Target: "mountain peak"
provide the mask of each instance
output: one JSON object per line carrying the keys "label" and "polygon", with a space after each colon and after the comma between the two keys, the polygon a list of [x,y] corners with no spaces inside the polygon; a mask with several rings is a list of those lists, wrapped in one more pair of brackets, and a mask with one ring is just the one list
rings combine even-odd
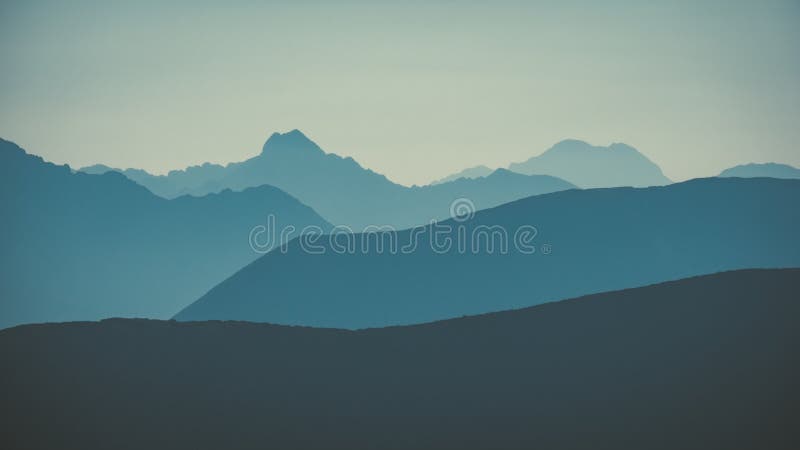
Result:
{"label": "mountain peak", "polygon": [[262,154],[266,154],[293,151],[318,152],[323,153],[322,149],[299,130],[294,129],[286,133],[280,133],[276,132],[271,135],[265,143],[262,149]]}
{"label": "mountain peak", "polygon": [[549,149],[545,152],[552,152],[577,151],[589,149],[593,149],[593,146],[586,142],[581,140],[575,139],[565,139],[555,144]]}
{"label": "mountain peak", "polygon": [[577,152],[608,151],[634,153],[639,154],[640,152],[633,147],[624,143],[613,143],[606,147],[593,145],[585,141],[576,139],[565,139],[555,144],[544,153],[550,152],[559,153]]}
{"label": "mountain peak", "polygon": [[557,143],[541,154],[520,163],[513,163],[508,167],[513,171],[525,174],[547,174],[561,178],[583,188],[627,186],[641,187],[668,184],[672,182],[663,173],[659,167],[636,149],[624,143],[614,143],[608,146],[596,146],[581,140],[567,139]]}
{"label": "mountain peak", "polygon": [[516,173],[504,168],[497,168],[488,175],[490,177],[502,177],[513,176],[520,175]]}
{"label": "mountain peak", "polygon": [[721,172],[718,177],[739,177],[743,178],[756,177],[785,178],[787,179],[800,178],[800,169],[787,164],[771,163],[749,163],[732,167]]}
{"label": "mountain peak", "polygon": [[77,171],[89,174],[98,175],[108,172],[112,171],[117,170],[109,166],[102,164],[96,164],[92,165],[79,168]]}

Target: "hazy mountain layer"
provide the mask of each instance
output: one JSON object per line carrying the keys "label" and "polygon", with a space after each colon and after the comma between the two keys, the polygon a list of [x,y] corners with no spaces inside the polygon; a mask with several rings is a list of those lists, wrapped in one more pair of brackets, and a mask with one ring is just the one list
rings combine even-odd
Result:
{"label": "hazy mountain layer", "polygon": [[198,166],[192,166],[182,170],[174,170],[165,175],[153,175],[141,169],[118,169],[99,164],[78,169],[82,172],[92,174],[103,174],[110,171],[120,172],[130,179],[147,188],[156,195],[169,199],[188,194],[218,192],[224,189],[214,183],[225,174],[225,166],[214,164],[206,163]]}
{"label": "hazy mountain layer", "polygon": [[800,169],[784,164],[771,163],[757,164],[748,164],[736,166],[723,171],[717,176],[722,177],[740,177],[744,178],[757,177],[765,177],[789,179],[800,179]]}
{"label": "hazy mountain layer", "polygon": [[[800,266],[800,209],[794,207],[800,200],[800,180],[708,178],[661,187],[572,190],[528,198],[480,212],[469,222],[453,221],[394,234],[363,234],[351,240],[324,238],[310,246],[295,240],[286,253],[271,252],[230,277],[175,317],[180,320],[243,320],[330,327],[354,328],[414,323],[520,307],[576,296],[726,270],[754,267],[772,268]],[[418,243],[413,251],[403,252],[410,242]],[[514,245],[518,232],[524,245]],[[396,251],[392,252],[392,236],[396,236]],[[380,250],[376,241],[381,238],[385,246]],[[507,253],[501,254],[504,235]],[[532,240],[530,235],[531,225],[537,231]]]}
{"label": "hazy mountain layer", "polygon": [[276,215],[276,227],[316,225],[326,230],[331,226],[312,210],[276,187],[264,186],[240,192],[227,191],[201,198],[187,197],[165,200],[114,171],[101,175],[74,173],[66,166],[53,165],[28,154],[11,142],[0,140],[0,215],[3,219],[0,232],[0,327],[32,322],[97,319],[117,316],[167,318],[260,255],[250,247],[250,232],[256,225],[265,225],[269,214]]}
{"label": "hazy mountain layer", "polygon": [[513,171],[526,174],[547,174],[564,179],[582,188],[613,187],[627,186],[640,187],[664,185],[671,183],[658,166],[632,147],[621,143],[616,143],[606,147],[593,146],[581,140],[564,140],[543,153],[524,162],[511,164],[509,168]]}
{"label": "hazy mountain layer", "polygon": [[264,145],[261,154],[243,162],[231,164],[222,169],[218,166],[208,165],[191,168],[192,176],[178,170],[162,177],[144,176],[137,172],[132,174],[135,180],[155,192],[168,198],[183,193],[202,195],[225,188],[239,190],[264,184],[276,186],[301,200],[334,224],[345,225],[357,231],[369,225],[389,225],[399,228],[405,228],[449,217],[449,207],[453,200],[464,197],[470,198],[477,209],[483,209],[528,196],[574,188],[572,184],[551,176],[513,177],[506,173],[496,177],[480,178],[466,183],[459,180],[434,186],[406,187],[392,182],[384,176],[362,167],[355,160],[327,153],[297,130],[282,134],[274,133]]}
{"label": "hazy mountain layer", "polygon": [[448,182],[457,180],[461,178],[466,178],[470,179],[486,177],[493,172],[493,169],[482,165],[468,168],[451,175],[445,177],[435,181],[430,184],[440,184]]}

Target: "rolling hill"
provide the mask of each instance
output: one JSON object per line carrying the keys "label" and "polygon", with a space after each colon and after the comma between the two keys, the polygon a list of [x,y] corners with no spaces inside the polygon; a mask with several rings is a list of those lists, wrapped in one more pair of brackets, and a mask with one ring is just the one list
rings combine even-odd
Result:
{"label": "rolling hill", "polygon": [[[416,323],[527,306],[565,298],[727,270],[746,268],[800,267],[800,241],[795,237],[800,225],[800,210],[794,207],[800,198],[800,180],[708,178],[660,187],[571,190],[523,199],[478,213],[470,220],[454,221],[393,233],[366,233],[350,238],[337,233],[313,242],[294,240],[285,252],[270,252],[224,281],[174,317],[178,320],[240,320],[340,328],[357,328]],[[514,245],[516,235],[524,245]]]}
{"label": "rolling hill", "polygon": [[443,448],[652,449],[794,449],[800,436],[797,426],[800,370],[800,301],[800,269],[729,272],[574,299],[524,309],[413,326],[351,331],[233,322],[200,322],[186,323],[134,320],[31,325],[0,331],[0,357],[8,370],[0,371],[4,398],[0,405],[0,445],[4,448],[124,448],[439,449]]}

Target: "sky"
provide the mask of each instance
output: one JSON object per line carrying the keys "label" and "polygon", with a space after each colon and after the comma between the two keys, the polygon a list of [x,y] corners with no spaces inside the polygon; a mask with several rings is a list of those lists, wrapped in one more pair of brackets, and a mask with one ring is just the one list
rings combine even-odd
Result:
{"label": "sky", "polygon": [[364,2],[242,2],[85,2],[0,0],[0,135],[51,161],[78,167],[98,163],[121,168],[135,167],[158,173],[206,162],[227,163],[256,155],[270,133],[300,129],[327,151],[352,158],[402,184],[423,184],[473,165],[504,166],[539,154],[558,141],[575,137],[599,146],[621,141],[640,149],[675,181],[712,175],[739,163],[772,161],[800,165],[800,0],[665,2],[626,1]]}

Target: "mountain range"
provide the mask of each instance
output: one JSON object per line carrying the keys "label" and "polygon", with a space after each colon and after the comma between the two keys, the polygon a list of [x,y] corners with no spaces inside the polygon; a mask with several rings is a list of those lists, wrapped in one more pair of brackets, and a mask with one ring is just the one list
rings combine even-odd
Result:
{"label": "mountain range", "polygon": [[286,449],[443,449],[536,448],[559,449],[677,449],[745,448],[794,449],[800,436],[796,423],[800,372],[800,301],[800,269],[736,271],[601,294],[519,310],[406,327],[349,331],[234,322],[172,322],[115,319],[98,322],[28,325],[0,331],[0,384],[4,391],[0,409],[0,448],[162,449],[277,448]]}
{"label": "mountain range", "polygon": [[461,178],[465,178],[470,179],[486,177],[492,173],[493,169],[483,165],[472,167],[463,170],[456,173],[432,182],[433,185],[445,183],[451,181],[457,180]]}
{"label": "mountain range", "polygon": [[[433,186],[407,187],[394,183],[384,176],[362,167],[354,160],[326,152],[297,129],[284,134],[274,133],[265,143],[260,154],[243,162],[232,163],[224,167],[210,164],[192,167],[184,171],[174,171],[165,176],[155,176],[129,169],[122,172],[157,194],[167,198],[182,194],[200,196],[227,188],[235,191],[266,184],[278,187],[310,206],[333,224],[345,226],[357,231],[371,225],[405,228],[449,217],[449,205],[457,198],[469,197],[479,210],[528,196],[574,188],[572,184],[551,176],[523,176],[501,171],[496,176],[467,181],[458,180]],[[109,169],[104,166],[92,166],[81,170],[97,173]]]}
{"label": "mountain range", "polygon": [[735,167],[715,177],[671,184],[656,165],[625,143],[598,148],[581,141],[563,141],[541,155],[507,169],[471,168],[427,186],[401,186],[347,158],[327,153],[297,130],[270,136],[257,157],[223,166],[207,164],[157,177],[139,169],[116,170],[99,164],[76,171],[28,154],[14,143],[0,139],[0,382],[0,448],[347,448],[507,448],[590,449],[601,448],[795,448],[800,436],[795,423],[800,365],[797,291],[800,286],[799,182],[790,166],[752,165]]}
{"label": "mountain range", "polygon": [[723,171],[717,176],[722,177],[740,177],[744,178],[755,177],[765,177],[789,179],[800,179],[800,169],[794,167],[786,164],[768,163],[759,164],[754,163],[736,166]]}
{"label": "mountain range", "polygon": [[97,164],[77,169],[81,172],[98,175],[113,171],[121,173],[130,179],[147,188],[156,195],[169,199],[184,195],[195,194],[199,195],[221,191],[221,187],[214,185],[214,181],[224,175],[225,167],[217,164],[205,163],[197,166],[192,166],[182,170],[172,170],[166,175],[153,175],[142,169],[117,169],[101,164]]}
{"label": "mountain range", "polygon": [[[660,187],[570,190],[522,199],[466,217],[395,233],[369,233],[351,236],[354,252],[336,234],[315,242],[311,252],[303,239],[290,242],[285,251],[268,253],[223,282],[174,317],[178,320],[243,320],[285,324],[343,328],[360,328],[416,323],[527,306],[577,296],[727,270],[756,267],[773,268],[800,266],[800,242],[795,238],[800,225],[800,209],[792,207],[800,195],[800,180],[707,178]],[[519,229],[535,234],[521,246],[514,245]],[[417,242],[413,251],[403,251],[411,242]],[[501,252],[504,234],[506,253]],[[449,239],[448,249],[441,244]]]}
{"label": "mountain range", "polygon": [[[259,256],[250,246],[250,232],[256,226],[265,225],[270,214],[275,215],[275,227],[296,226],[295,235],[306,226],[316,226],[322,231],[329,231],[332,226],[311,209],[276,187],[262,186],[237,192],[228,190],[200,198],[185,196],[169,200],[159,197],[120,174],[113,172],[97,175],[73,172],[68,166],[57,166],[27,153],[12,142],[0,140],[0,248],[0,328],[21,323],[95,319],[118,316],[168,318],[212,287]],[[260,242],[267,251],[270,243]]]}
{"label": "mountain range", "polygon": [[[578,193],[570,183],[550,176],[526,176],[502,168],[477,178],[461,177],[439,184],[409,188],[396,184],[348,159],[326,153],[297,130],[284,134],[273,134],[258,157],[225,166],[207,164],[157,177],[129,168],[123,177],[105,167],[86,168],[81,172],[44,162],[7,141],[0,142],[3,171],[2,213],[11,219],[3,223],[3,294],[1,327],[30,322],[103,318],[111,316],[165,318],[179,312],[177,319],[230,318],[348,327],[409,323],[520,306],[516,289],[526,289],[543,301],[727,269],[796,265],[796,250],[784,232],[784,224],[796,225],[796,215],[779,205],[792,203],[797,194],[794,185],[771,185],[772,181],[738,180],[697,180],[661,190],[612,189],[612,193]],[[329,261],[332,268],[315,268],[340,281],[314,287],[303,282],[295,265],[317,264],[291,252],[268,255],[263,261],[279,260],[283,266],[260,278],[275,286],[266,288],[244,276],[267,262],[250,265],[259,255],[250,247],[249,233],[271,215],[277,218],[274,228],[314,226],[326,233],[334,228],[325,218],[282,190],[268,185],[245,187],[266,178],[298,192],[358,231],[357,225],[390,223],[405,226],[451,215],[450,204],[464,197],[472,204],[470,212],[534,194],[554,193],[505,205],[464,224],[471,230],[480,225],[537,225],[540,245],[556,248],[554,255],[525,256],[517,268],[517,255],[438,255],[424,250],[413,257],[369,254],[354,257],[325,255],[314,261]],[[658,267],[636,267],[650,250],[671,255],[671,246],[686,246],[673,231],[679,229],[698,241],[692,262],[661,261]],[[722,259],[733,240],[724,220],[731,217],[747,225],[751,242],[743,253]],[[458,267],[474,281],[499,279],[510,295],[498,299],[483,288],[460,287]],[[614,253],[613,243],[605,242],[604,233],[626,244],[618,264],[626,269],[615,273],[596,252]],[[199,197],[188,194],[166,200],[138,184],[167,195],[167,189],[222,191]],[[708,195],[715,190],[726,191],[719,196],[743,199],[741,214],[719,209],[736,207]],[[778,248],[771,236],[783,236],[789,244],[776,251],[757,251],[756,245]],[[608,266],[595,271],[609,276],[583,275],[595,263]],[[395,293],[382,292],[400,280],[406,285]],[[687,216],[702,224],[698,229],[686,229]],[[451,274],[437,282],[423,272]],[[317,176],[294,177],[297,167]],[[304,303],[310,301],[328,301],[320,309]],[[746,215],[775,219],[753,223]],[[575,222],[596,223],[597,227],[578,228]],[[465,302],[450,301],[449,289]],[[420,229],[399,233],[401,241]],[[569,244],[594,240],[581,248]],[[523,273],[531,263],[537,274]],[[676,199],[666,198],[664,192],[675,192]],[[395,274],[384,265],[399,265]],[[712,237],[703,242],[698,230]],[[582,268],[570,276],[570,265]],[[399,300],[403,291],[412,300]],[[642,230],[660,230],[646,236]],[[281,296],[269,296],[274,288]],[[761,211],[767,203],[775,208]],[[694,197],[707,201],[698,205]]]}
{"label": "mountain range", "polygon": [[[486,181],[495,172],[484,166],[471,168],[427,186],[406,187],[392,182],[384,176],[364,168],[352,159],[325,152],[297,129],[284,134],[274,133],[265,143],[260,154],[245,161],[222,166],[209,164],[192,167],[184,171],[173,171],[164,176],[154,176],[142,171],[129,169],[121,172],[159,195],[168,198],[183,194],[201,195],[227,188],[235,190],[267,184],[280,188],[307,204],[333,224],[349,226],[356,231],[370,225],[387,225],[404,228],[425,224],[431,220],[447,218],[449,204],[457,198],[471,198],[477,209],[485,209],[524,197],[579,187],[646,186],[670,183],[658,167],[636,150],[624,144],[614,144],[607,148],[592,146],[582,141],[568,140],[560,142],[544,153],[523,163],[510,165],[510,171],[530,176],[530,178],[513,178],[508,174]],[[107,166],[92,166],[81,170],[94,173],[110,170]],[[473,179],[469,184],[460,178]],[[505,187],[505,181],[514,185]]]}

